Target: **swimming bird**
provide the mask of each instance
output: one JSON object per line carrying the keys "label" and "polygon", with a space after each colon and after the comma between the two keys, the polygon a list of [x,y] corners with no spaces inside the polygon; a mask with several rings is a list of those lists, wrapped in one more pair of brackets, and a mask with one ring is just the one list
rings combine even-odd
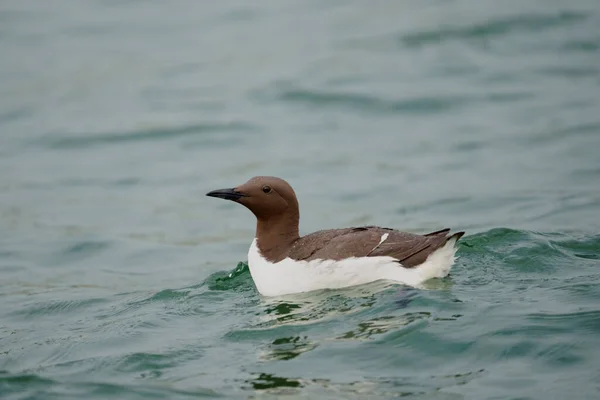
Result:
{"label": "swimming bird", "polygon": [[229,200],[243,205],[255,215],[257,222],[255,235],[248,252],[248,264],[251,275],[259,293],[264,296],[276,296],[325,289],[336,289],[359,285],[380,280],[389,280],[415,287],[432,278],[446,277],[455,261],[456,243],[466,232],[458,232],[448,236],[450,229],[444,229],[422,235],[376,226],[362,226],[318,231],[304,236],[299,236],[299,207],[296,195],[290,184],[281,178],[269,176],[256,176],[237,187],[210,191],[207,196]]}

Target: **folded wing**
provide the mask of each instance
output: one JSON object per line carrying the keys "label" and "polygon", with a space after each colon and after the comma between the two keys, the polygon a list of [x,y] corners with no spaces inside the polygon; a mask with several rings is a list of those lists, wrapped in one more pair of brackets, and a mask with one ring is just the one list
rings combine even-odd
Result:
{"label": "folded wing", "polygon": [[418,265],[426,260],[428,256],[452,238],[459,239],[465,232],[458,232],[448,237],[449,229],[445,229],[423,235],[401,232],[393,229],[371,226],[321,231],[299,238],[294,244],[289,255],[292,258],[299,260],[331,259],[338,260],[351,257],[370,257],[387,256],[395,258],[403,267],[410,268]]}

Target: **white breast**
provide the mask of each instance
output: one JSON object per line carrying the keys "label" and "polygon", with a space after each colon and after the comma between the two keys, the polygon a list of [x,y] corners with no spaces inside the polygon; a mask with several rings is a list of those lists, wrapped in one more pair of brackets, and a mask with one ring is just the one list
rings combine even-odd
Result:
{"label": "white breast", "polygon": [[[260,254],[256,239],[254,239],[249,249],[248,258],[249,269],[258,291],[265,296],[274,296],[325,289],[336,289],[363,284],[379,280],[389,280],[413,286],[418,286],[423,282],[432,278],[446,276],[455,260],[455,246],[456,240],[449,240],[447,244],[430,255],[425,262],[413,268],[404,268],[393,257],[354,257],[338,261],[326,260],[298,261],[288,258],[276,263],[271,263]],[[382,238],[382,242],[387,238]]]}

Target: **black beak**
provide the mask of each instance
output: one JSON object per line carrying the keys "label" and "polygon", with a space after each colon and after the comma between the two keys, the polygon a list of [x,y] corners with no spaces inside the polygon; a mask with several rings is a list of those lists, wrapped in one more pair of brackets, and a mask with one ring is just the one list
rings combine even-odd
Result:
{"label": "black beak", "polygon": [[206,194],[207,196],[212,197],[220,198],[228,200],[237,201],[241,198],[243,197],[247,197],[249,196],[241,192],[239,192],[234,189],[217,189],[219,190],[214,190]]}

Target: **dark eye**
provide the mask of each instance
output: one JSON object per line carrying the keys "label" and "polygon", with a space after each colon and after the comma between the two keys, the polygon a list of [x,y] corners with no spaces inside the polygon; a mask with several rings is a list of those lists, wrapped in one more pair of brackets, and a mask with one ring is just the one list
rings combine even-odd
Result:
{"label": "dark eye", "polygon": [[271,190],[272,190],[270,186],[266,185],[265,186],[264,185],[262,189],[263,191],[263,192],[267,194],[271,192]]}

